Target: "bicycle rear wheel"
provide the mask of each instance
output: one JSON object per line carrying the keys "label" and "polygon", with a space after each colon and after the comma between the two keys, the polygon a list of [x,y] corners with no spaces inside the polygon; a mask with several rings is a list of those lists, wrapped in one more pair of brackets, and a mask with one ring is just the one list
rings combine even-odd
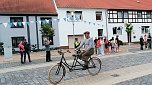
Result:
{"label": "bicycle rear wheel", "polygon": [[92,57],[94,58],[90,58],[88,65],[89,68],[88,69],[89,74],[93,75],[93,76],[98,74],[100,72],[102,63],[100,59],[96,57]]}
{"label": "bicycle rear wheel", "polygon": [[48,74],[48,78],[49,82],[54,83],[52,84],[56,84],[60,82],[63,78],[65,74],[65,69],[63,65],[58,65],[60,64],[54,66],[49,70]]}

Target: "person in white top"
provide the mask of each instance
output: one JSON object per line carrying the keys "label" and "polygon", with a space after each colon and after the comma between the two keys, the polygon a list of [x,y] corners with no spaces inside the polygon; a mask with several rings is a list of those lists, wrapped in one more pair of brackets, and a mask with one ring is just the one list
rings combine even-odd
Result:
{"label": "person in white top", "polygon": [[145,33],[144,38],[145,49],[147,49],[147,43],[148,45],[147,40],[147,35]]}

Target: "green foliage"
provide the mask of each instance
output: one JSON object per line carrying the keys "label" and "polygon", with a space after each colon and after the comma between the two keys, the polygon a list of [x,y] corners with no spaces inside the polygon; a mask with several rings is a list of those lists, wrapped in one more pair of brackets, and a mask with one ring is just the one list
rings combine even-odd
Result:
{"label": "green foliage", "polygon": [[133,29],[133,25],[130,23],[125,23],[126,30],[124,30],[128,33],[131,33]]}
{"label": "green foliage", "polygon": [[40,31],[42,35],[51,36],[55,35],[54,34],[54,29],[50,26],[51,25],[47,23],[45,24],[41,27]]}

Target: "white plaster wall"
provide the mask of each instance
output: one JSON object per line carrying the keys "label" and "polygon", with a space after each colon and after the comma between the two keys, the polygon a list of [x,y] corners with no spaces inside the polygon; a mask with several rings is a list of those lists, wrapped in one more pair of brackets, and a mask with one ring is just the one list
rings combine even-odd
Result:
{"label": "white plaster wall", "polygon": [[[140,38],[140,36],[144,36],[146,34],[142,34],[141,30],[141,26],[150,26],[150,28],[152,28],[152,24],[150,23],[132,23],[133,27],[134,25],[133,29],[134,35],[132,32],[132,42],[138,42]],[[120,40],[123,40],[121,41],[127,42],[127,32],[126,34],[124,23],[109,23],[108,26],[108,30],[109,38],[114,37],[117,35],[113,35],[113,30],[112,29],[113,27],[117,27],[122,26],[123,27],[122,31],[122,35],[119,35]],[[152,29],[150,29],[151,34],[152,33]],[[133,38],[133,36],[136,36],[136,38]]]}
{"label": "white plaster wall", "polygon": [[[3,42],[4,42],[4,47],[8,46],[12,46],[12,41],[11,37],[21,37],[21,36],[25,37],[25,40],[26,38],[28,42],[27,31],[27,25],[24,26],[24,28],[11,28],[9,27],[5,28],[4,25],[1,24],[0,27],[0,41]],[[36,23],[33,23],[29,25],[30,29],[29,27],[30,31],[30,37],[31,45],[36,44],[37,44],[37,40],[36,29]],[[59,39],[58,34],[59,36],[58,31],[58,23],[57,21],[53,21],[53,23],[52,24],[54,29],[55,29],[54,43],[55,44],[50,47],[58,47],[59,45]],[[42,46],[42,37],[40,31],[39,31],[41,27],[41,26],[38,22],[38,33],[39,43],[40,49],[44,48],[44,46]],[[5,22],[10,22],[10,16],[0,16],[0,20],[2,23]],[[57,19],[57,17],[55,16],[39,16],[38,15],[37,20],[40,20],[40,17],[52,17],[53,19]],[[29,21],[35,21],[35,16],[29,16]],[[23,21],[26,21],[26,17],[24,16],[11,16],[14,17],[23,17]]]}
{"label": "white plaster wall", "polygon": [[[102,28],[102,27],[104,28],[104,32],[103,35],[107,35],[106,32],[106,17],[103,17],[103,21],[96,21],[96,11],[102,11],[102,15],[105,16],[105,14],[106,10],[104,9],[74,9],[62,8],[58,8],[58,18],[60,19],[59,26],[59,34],[60,42],[60,46],[68,46],[68,35],[73,35],[73,27],[72,22],[64,21],[64,19],[62,19],[67,17],[66,12],[67,11],[82,11],[82,15],[83,17],[82,21],[78,22],[75,22],[75,27],[74,31],[75,35],[79,34],[83,34],[83,32],[88,31],[92,32],[91,33],[91,37],[97,37],[98,35],[98,29]],[[84,23],[84,21],[91,22],[91,24],[87,23]],[[93,23],[99,24],[101,25],[95,25],[94,27]]]}
{"label": "white plaster wall", "polygon": [[[9,26],[5,28],[4,25],[1,24],[0,27],[1,31],[0,29],[1,33],[1,41],[4,42],[4,47],[6,47],[11,46],[12,48],[12,41],[11,37],[16,37],[25,36],[23,37],[27,38],[27,33],[26,26],[23,27],[25,28],[10,28]],[[0,16],[0,20],[2,23],[9,22],[10,22],[10,16]],[[26,19],[26,17],[22,16],[20,17],[23,17],[24,22]],[[15,17],[17,16],[13,16],[11,17]]]}

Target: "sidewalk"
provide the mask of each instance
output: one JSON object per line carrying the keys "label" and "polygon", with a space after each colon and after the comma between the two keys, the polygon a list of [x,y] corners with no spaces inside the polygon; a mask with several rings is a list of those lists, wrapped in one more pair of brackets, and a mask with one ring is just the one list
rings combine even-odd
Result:
{"label": "sidewalk", "polygon": [[[118,53],[113,53],[110,55],[116,55],[120,54],[125,53],[136,51],[139,51],[139,45],[135,44],[132,44],[130,47],[130,49],[129,46],[128,45],[120,46],[120,50],[122,50]],[[43,51],[39,52],[32,52],[31,55],[31,60],[33,61],[37,61],[35,60],[41,61],[39,60],[45,61],[45,52]],[[13,56],[11,60],[9,62],[5,61],[4,55],[0,55],[0,64],[5,63],[20,62],[20,54],[19,53],[17,54],[13,54]],[[51,50],[51,55],[53,62],[55,58],[55,60],[59,60],[61,57],[62,56],[57,53],[57,50],[53,50],[52,52]],[[73,53],[75,53],[74,50],[74,49],[68,49],[69,50],[70,50],[71,53],[67,53],[66,52],[65,57],[69,59],[70,56],[71,58]],[[63,51],[67,51],[67,49],[65,50]],[[128,47],[129,49],[128,51]],[[28,59],[27,60],[28,62]]]}
{"label": "sidewalk", "polygon": [[[65,81],[63,81],[58,85],[70,85],[69,81],[70,82],[72,82],[72,85],[112,85],[116,84],[120,82],[122,82],[133,79],[137,78],[150,74],[152,74],[152,68],[148,68],[152,66],[152,63],[149,63],[147,64],[140,65],[128,67],[115,70],[114,70],[103,72],[95,76],[90,76],[92,75],[87,76],[74,79]],[[131,84],[131,82],[130,82],[126,84],[122,84],[125,85],[134,85],[136,84]],[[135,85],[141,85],[142,81],[141,82],[139,81],[141,83],[137,84]]]}

